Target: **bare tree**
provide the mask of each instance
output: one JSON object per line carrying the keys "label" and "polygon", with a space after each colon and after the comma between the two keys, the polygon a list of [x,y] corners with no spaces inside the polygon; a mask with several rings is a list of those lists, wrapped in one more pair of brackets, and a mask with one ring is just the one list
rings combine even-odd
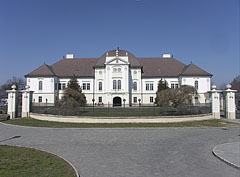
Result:
{"label": "bare tree", "polygon": [[0,98],[6,98],[7,96],[6,90],[11,90],[11,86],[14,85],[16,85],[16,89],[21,90],[23,90],[25,86],[26,82],[25,83],[25,79],[19,77],[15,77],[15,76],[11,79],[7,80],[4,84],[0,86]]}

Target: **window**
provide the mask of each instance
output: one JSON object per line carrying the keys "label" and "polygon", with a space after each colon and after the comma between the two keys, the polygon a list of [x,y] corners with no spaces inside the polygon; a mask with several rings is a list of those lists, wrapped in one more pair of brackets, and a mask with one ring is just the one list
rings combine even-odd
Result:
{"label": "window", "polygon": [[151,83],[150,86],[150,90],[153,90],[153,83]]}
{"label": "window", "polygon": [[87,90],[90,90],[90,83],[87,83]]}
{"label": "window", "polygon": [[121,80],[118,80],[118,89],[121,89]]}
{"label": "window", "polygon": [[102,97],[99,97],[98,100],[99,103],[102,103]]}
{"label": "window", "polygon": [[136,103],[137,103],[137,97],[133,97],[133,102]]}
{"label": "window", "polygon": [[146,90],[153,90],[153,83],[147,83],[146,86]]}
{"label": "window", "polygon": [[179,84],[175,84],[175,88],[179,88]]}
{"label": "window", "polygon": [[113,89],[121,89],[121,80],[113,80]]}
{"label": "window", "polygon": [[62,86],[60,82],[58,85],[58,89],[61,90],[62,88]]}
{"label": "window", "polygon": [[102,82],[99,82],[99,90],[102,90]]}
{"label": "window", "polygon": [[137,90],[137,82],[134,82],[133,85],[133,90]]}
{"label": "window", "polygon": [[42,85],[43,87],[42,81],[39,81],[39,90],[42,90]]}
{"label": "window", "polygon": [[150,97],[150,103],[153,103],[153,97]]}
{"label": "window", "polygon": [[121,72],[121,68],[118,68],[118,72]]}
{"label": "window", "polygon": [[86,91],[86,83],[83,83],[82,87],[84,91],[85,89]]}
{"label": "window", "polygon": [[42,96],[39,96],[38,98],[38,102],[41,103],[42,103]]}
{"label": "window", "polygon": [[84,90],[90,90],[90,83],[83,83],[82,88]]}
{"label": "window", "polygon": [[66,87],[66,83],[62,83],[62,89],[65,89]]}
{"label": "window", "polygon": [[174,88],[174,84],[171,84],[171,88]]}
{"label": "window", "polygon": [[116,80],[113,80],[113,89],[116,89]]}
{"label": "window", "polygon": [[198,81],[195,81],[195,89],[198,90]]}
{"label": "window", "polygon": [[149,84],[146,84],[146,90],[149,90]]}

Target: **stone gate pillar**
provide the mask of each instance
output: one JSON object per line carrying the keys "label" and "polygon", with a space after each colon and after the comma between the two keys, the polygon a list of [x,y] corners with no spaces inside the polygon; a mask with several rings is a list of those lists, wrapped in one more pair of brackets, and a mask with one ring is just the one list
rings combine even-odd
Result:
{"label": "stone gate pillar", "polygon": [[27,89],[20,92],[22,92],[22,113],[21,117],[30,117],[30,110],[32,98],[32,93],[34,92],[29,90],[30,87],[27,85],[25,88]]}
{"label": "stone gate pillar", "polygon": [[17,94],[16,85],[14,85],[10,88],[12,88],[12,90],[8,90],[6,91],[8,94],[8,114],[10,115],[10,119],[12,119],[16,118],[17,114],[16,116],[17,112]]}
{"label": "stone gate pillar", "polygon": [[225,97],[225,115],[227,119],[236,119],[236,112],[235,97],[235,92],[238,92],[235,90],[231,90],[231,85],[229,84],[227,85],[226,86],[227,90],[224,91]]}
{"label": "stone gate pillar", "polygon": [[218,90],[216,90],[216,85],[212,85],[211,95],[212,103],[212,113],[214,118],[216,119],[220,119],[220,96],[219,92],[222,92]]}

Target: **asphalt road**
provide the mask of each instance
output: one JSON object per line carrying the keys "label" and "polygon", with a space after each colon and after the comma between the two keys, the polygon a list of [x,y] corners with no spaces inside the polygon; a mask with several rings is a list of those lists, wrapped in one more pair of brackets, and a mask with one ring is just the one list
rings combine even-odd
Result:
{"label": "asphalt road", "polygon": [[154,128],[143,129],[141,128],[121,129],[62,129],[40,128],[22,127],[18,126],[4,125],[0,123],[0,144],[17,145],[45,150],[59,155],[70,161],[77,169],[81,177],[240,177],[240,171],[224,163],[212,155],[212,150],[216,145],[224,143],[240,141],[240,127],[230,128]]}

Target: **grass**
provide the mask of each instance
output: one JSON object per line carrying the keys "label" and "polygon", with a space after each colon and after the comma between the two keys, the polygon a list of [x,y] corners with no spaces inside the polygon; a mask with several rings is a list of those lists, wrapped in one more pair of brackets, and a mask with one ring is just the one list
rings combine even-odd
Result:
{"label": "grass", "polygon": [[13,120],[6,120],[6,115],[5,117],[3,116],[0,120],[5,123],[15,125],[28,126],[35,127],[39,127],[60,128],[121,128],[142,127],[192,127],[218,127],[235,126],[239,126],[239,124],[235,123],[227,122],[220,120],[212,120],[192,121],[187,122],[171,123],[67,123],[57,122],[38,120],[30,118],[17,118]]}
{"label": "grass", "polygon": [[40,177],[44,176],[49,177],[76,177],[76,174],[73,168],[66,162],[62,159],[54,155],[38,150],[28,148],[20,147],[9,146],[5,145],[1,145],[0,148],[0,176],[3,177],[11,177],[16,176],[27,177],[29,176]]}

